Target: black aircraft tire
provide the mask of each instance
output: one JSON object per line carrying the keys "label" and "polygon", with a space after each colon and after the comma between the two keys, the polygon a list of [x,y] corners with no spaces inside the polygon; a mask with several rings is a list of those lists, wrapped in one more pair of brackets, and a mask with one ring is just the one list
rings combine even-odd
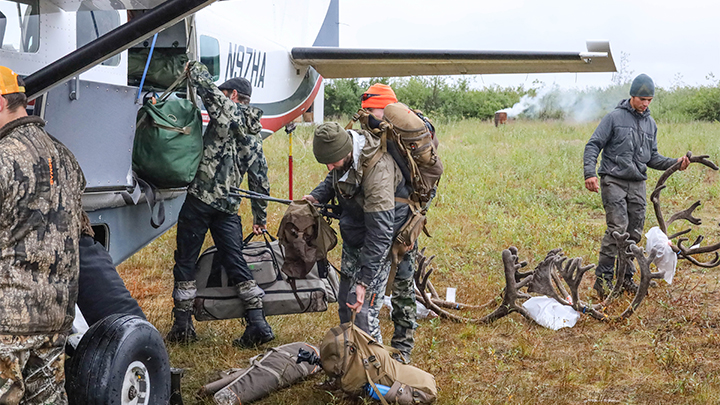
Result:
{"label": "black aircraft tire", "polygon": [[165,404],[169,401],[171,390],[171,375],[168,354],[161,335],[150,323],[135,315],[115,314],[107,317],[93,325],[84,335],[66,369],[66,387],[70,405],[106,405]]}

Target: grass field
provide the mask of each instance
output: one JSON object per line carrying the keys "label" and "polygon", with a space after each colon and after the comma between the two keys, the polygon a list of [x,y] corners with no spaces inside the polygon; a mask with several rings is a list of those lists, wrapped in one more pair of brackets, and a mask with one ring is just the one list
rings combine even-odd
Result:
{"label": "grass field", "polygon": [[[588,403],[690,404],[720,403],[720,269],[702,269],[681,261],[672,286],[663,282],[651,291],[635,315],[623,322],[605,323],[583,316],[575,327],[552,332],[513,314],[490,325],[458,324],[438,319],[419,321],[413,364],[435,375],[440,392],[438,404],[565,404]],[[584,190],[582,174],[582,151],[597,123],[584,124],[512,121],[498,128],[487,122],[467,120],[437,123],[445,172],[435,205],[428,216],[432,237],[420,239],[429,254],[437,255],[433,283],[443,295],[446,287],[457,287],[457,301],[479,305],[497,297],[504,286],[501,251],[510,246],[518,247],[521,260],[527,260],[531,269],[553,248],[562,248],[569,257],[582,257],[585,263],[596,263],[605,220],[599,195]],[[200,341],[190,346],[168,345],[172,366],[184,368],[183,393],[186,404],[211,404],[194,396],[199,387],[210,381],[217,370],[246,366],[248,359],[264,350],[237,350],[230,342],[245,330],[239,320],[196,323]],[[176,236],[173,229],[118,267],[131,292],[163,335],[170,329],[173,254]],[[700,230],[709,244],[720,240],[720,187],[717,173],[699,165],[691,165],[689,170],[671,176],[663,196],[666,217],[700,199],[704,203],[695,213],[705,220]],[[659,151],[667,156],[677,157],[689,150],[720,159],[720,123],[659,124]],[[273,317],[268,319],[277,336],[273,346],[302,340],[318,345],[326,331],[337,324],[337,304],[332,304],[326,313]],[[316,387],[325,379],[322,373],[304,382],[276,393],[259,403],[266,404],[354,404],[362,401]],[[325,168],[313,160],[310,126],[297,130],[294,143],[296,199],[309,191],[326,175]],[[273,196],[287,198],[287,136],[282,131],[265,140]],[[274,234],[282,216],[284,206],[270,203],[269,228]],[[581,286],[581,298],[595,301],[592,272],[587,273]],[[392,324],[385,310],[381,324],[384,336],[391,336]],[[607,311],[619,314],[629,302],[627,295]],[[249,204],[243,204],[242,213],[246,228],[250,224]],[[648,194],[661,172],[649,171]],[[645,231],[657,222],[649,208]],[[333,262],[339,265],[339,248],[330,253]],[[464,313],[479,318],[490,310]],[[672,231],[686,225],[674,224]]]}

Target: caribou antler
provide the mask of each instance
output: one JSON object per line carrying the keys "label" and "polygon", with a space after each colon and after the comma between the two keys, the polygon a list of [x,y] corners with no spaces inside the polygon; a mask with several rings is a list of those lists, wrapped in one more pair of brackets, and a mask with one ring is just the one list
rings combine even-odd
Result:
{"label": "caribou antler", "polygon": [[[418,297],[423,305],[435,312],[440,316],[457,322],[480,323],[490,323],[513,312],[517,312],[530,319],[524,308],[515,301],[519,299],[527,299],[531,296],[519,290],[525,286],[532,280],[532,276],[524,273],[520,273],[519,269],[526,266],[526,262],[519,261],[517,254],[517,248],[511,247],[502,252],[505,273],[506,285],[501,305],[491,313],[482,318],[468,318],[452,314],[435,303],[430,295],[426,292],[430,276],[434,269],[429,267],[434,255],[427,259],[424,254],[424,250],[418,253],[417,262],[418,266],[414,276],[417,287],[419,291]],[[522,281],[515,282],[517,275],[522,275]]]}
{"label": "caribou antler", "polygon": [[[650,197],[658,223],[659,228],[668,236],[668,226],[676,220],[683,219],[694,225],[701,225],[702,220],[692,215],[695,210],[700,206],[700,201],[696,201],[692,206],[671,216],[666,224],[660,205],[660,194],[666,187],[665,183],[669,177],[681,168],[681,162],[679,161],[664,172],[659,179]],[[698,266],[709,268],[720,265],[720,256],[716,252],[720,247],[720,242],[709,246],[701,247],[700,242],[704,239],[701,235],[690,248],[684,248],[681,244],[689,239],[685,238],[679,238],[677,243],[671,245],[674,252],[678,253],[679,257],[687,260]],[[699,163],[708,167],[714,170],[718,170],[718,166],[708,159],[708,155],[693,156],[689,151],[686,156],[688,157],[691,163]],[[715,259],[707,262],[702,262],[692,257],[695,255],[715,252]],[[686,229],[679,232],[669,235],[668,239],[672,240],[691,231],[690,229]]]}
{"label": "caribou antler", "polygon": [[620,315],[620,319],[626,319],[634,313],[646,296],[652,279],[658,279],[663,277],[663,273],[658,272],[653,273],[650,268],[650,264],[657,259],[658,251],[655,247],[651,250],[647,257],[643,255],[643,249],[634,244],[629,246],[632,253],[638,263],[641,274],[641,280],[639,285],[637,294],[628,308]]}

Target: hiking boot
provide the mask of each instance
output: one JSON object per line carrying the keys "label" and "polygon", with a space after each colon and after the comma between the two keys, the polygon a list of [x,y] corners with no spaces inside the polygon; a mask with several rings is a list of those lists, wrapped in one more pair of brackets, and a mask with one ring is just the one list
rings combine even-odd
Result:
{"label": "hiking boot", "polygon": [[596,278],[596,280],[593,287],[597,293],[598,297],[599,297],[600,301],[604,301],[608,295],[609,295],[613,288],[613,284],[611,280],[607,280],[602,278]]}
{"label": "hiking boot", "polygon": [[244,334],[240,338],[233,340],[233,345],[242,348],[251,348],[266,343],[276,338],[270,326],[267,322],[264,315],[263,308],[251,309],[246,311],[245,317],[247,324]]}
{"label": "hiking boot", "polygon": [[192,319],[192,311],[186,310],[175,309],[173,308],[174,322],[166,338],[167,342],[179,343],[183,343],[185,344],[194,342],[198,340]]}
{"label": "hiking boot", "polygon": [[391,356],[393,359],[401,363],[402,364],[410,364],[410,360],[411,358],[410,353],[407,353],[402,351],[398,353],[392,353]]}
{"label": "hiking boot", "polygon": [[638,285],[634,283],[634,281],[629,277],[625,277],[622,286],[624,291],[636,295],[638,291]]}

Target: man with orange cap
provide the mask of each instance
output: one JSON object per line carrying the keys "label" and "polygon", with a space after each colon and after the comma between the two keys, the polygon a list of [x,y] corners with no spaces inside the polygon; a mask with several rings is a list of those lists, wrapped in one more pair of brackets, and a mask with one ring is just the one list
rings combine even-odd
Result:
{"label": "man with orange cap", "polygon": [[82,211],[81,198],[85,184],[84,176],[73,154],[63,145],[49,136],[44,129],[45,122],[39,117],[26,115],[27,100],[22,79],[10,69],[0,66],[0,185],[2,208],[0,215],[0,278],[5,281],[0,285],[0,404],[68,404],[64,386],[64,352],[65,342],[73,321],[78,289],[79,260],[78,256]]}
{"label": "man with orange cap", "polygon": [[388,85],[380,83],[376,83],[369,87],[367,91],[362,94],[361,99],[361,107],[374,115],[378,120],[382,120],[384,115],[384,109],[387,105],[398,102],[397,98],[392,88]]}

